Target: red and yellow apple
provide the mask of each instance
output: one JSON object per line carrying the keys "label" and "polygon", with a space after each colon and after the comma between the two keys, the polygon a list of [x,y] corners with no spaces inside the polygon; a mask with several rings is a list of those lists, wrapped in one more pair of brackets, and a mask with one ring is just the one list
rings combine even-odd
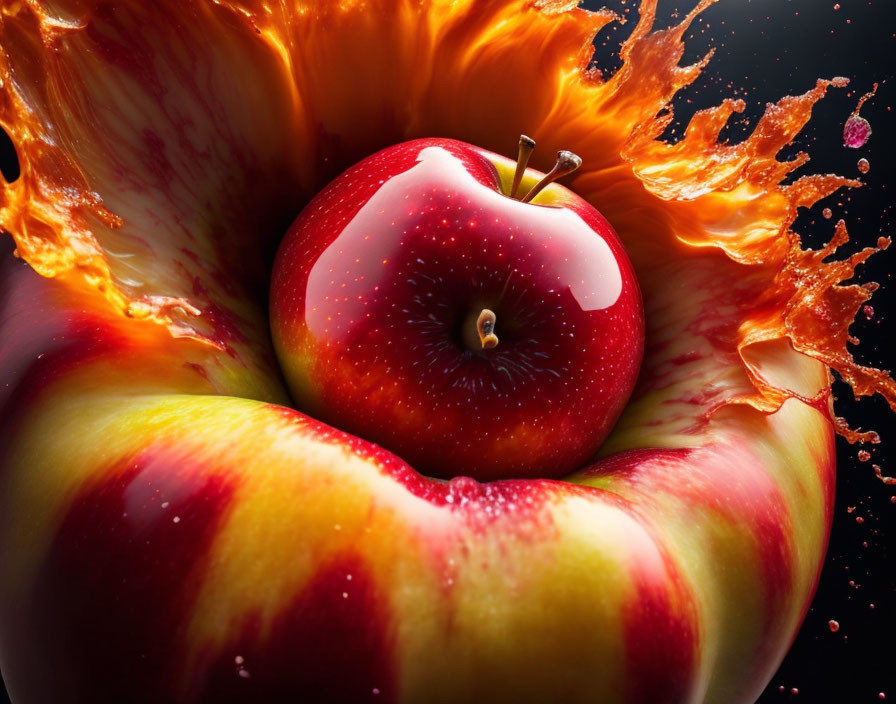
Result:
{"label": "red and yellow apple", "polygon": [[[662,108],[703,66],[680,67],[682,35],[706,0],[677,27],[652,33],[654,2],[643,2],[640,21],[622,50],[623,68],[605,81],[587,68],[593,35],[613,17],[560,2],[330,2],[266,4],[254,0],[64,1],[0,6],[0,122],[17,147],[22,177],[0,188],[0,223],[8,239],[0,282],[0,666],[14,704],[140,702],[751,702],[758,696],[788,648],[815,587],[830,524],[835,469],[828,369],[892,393],[892,382],[854,365],[837,342],[868,289],[839,286],[857,262],[824,263],[827,253],[803,252],[790,229],[797,211],[851,182],[833,177],[781,180],[803,161],[777,162],[830,84],[772,106],[743,145],[718,144],[718,133],[740,102],[700,111],[676,145],[657,140],[669,120]],[[378,150],[417,137],[443,135],[503,154],[522,131],[540,141],[533,167],[548,170],[539,155],[570,148],[584,159],[568,187],[604,215],[625,247],[643,292],[646,351],[635,391],[595,461],[563,477],[478,482],[459,465],[450,480],[432,479],[385,450],[291,408],[269,338],[266,304],[269,258],[295,215],[338,173]]]}
{"label": "red and yellow apple", "polygon": [[[360,162],[321,191],[307,206],[284,238],[273,270],[270,311],[274,346],[299,410],[390,449],[423,474],[451,478],[459,473],[479,479],[564,476],[582,465],[594,455],[624,407],[637,378],[643,349],[643,313],[635,274],[612,227],[590,204],[553,182],[527,202],[511,197],[516,169],[510,160],[453,140],[422,139],[390,147]],[[528,172],[519,181],[520,194],[527,194],[545,175]],[[479,329],[488,315],[487,333]]]}

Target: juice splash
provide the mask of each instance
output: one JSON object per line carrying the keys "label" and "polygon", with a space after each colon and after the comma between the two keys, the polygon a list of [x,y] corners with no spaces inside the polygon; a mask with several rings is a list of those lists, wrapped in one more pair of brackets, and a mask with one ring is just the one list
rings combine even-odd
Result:
{"label": "juice splash", "polygon": [[[829,431],[830,391],[813,382],[822,364],[840,374],[859,395],[880,394],[896,408],[896,385],[887,373],[856,363],[848,349],[850,323],[872,295],[875,284],[845,284],[868,257],[889,245],[889,238],[840,261],[830,261],[849,240],[845,220],[836,220],[831,243],[816,251],[804,249],[794,226],[798,212],[860,182],[834,175],[789,177],[807,162],[807,155],[779,156],[807,124],[818,101],[848,81],[834,77],[769,106],[745,140],[730,144],[719,135],[747,103],[734,97],[697,113],[678,142],[664,139],[673,99],[699,77],[711,56],[683,66],[685,34],[712,0],[703,0],[674,27],[655,29],[656,1],[641,1],[638,20],[621,50],[622,67],[605,75],[590,63],[593,37],[617,17],[608,11],[588,12],[565,0],[404,3],[397,0],[273,4],[254,0],[164,1],[117,12],[99,0],[82,3],[7,3],[0,14],[0,123],[14,141],[23,170],[18,181],[0,186],[0,226],[14,237],[19,255],[39,274],[57,279],[63,292],[56,303],[108,320],[124,347],[154,360],[133,386],[157,380],[153,393],[186,393],[152,416],[175,417],[185,406],[184,425],[209,417],[232,395],[286,404],[268,355],[262,276],[267,252],[295,213],[333,175],[377,149],[412,137],[444,135],[507,154],[521,132],[537,138],[545,154],[562,147],[575,150],[586,162],[570,186],[609,217],[635,262],[649,310],[648,355],[635,408],[621,422],[612,450],[671,449],[651,466],[660,479],[687,478],[719,491],[744,490],[742,502],[704,505],[733,535],[747,525],[741,546],[731,545],[724,580],[683,578],[678,583],[723,585],[708,601],[721,610],[734,603],[747,617],[720,619],[722,635],[703,651],[731,658],[747,648],[732,623],[761,643],[741,681],[757,682],[773,671],[800,620],[801,599],[811,594],[832,508]],[[818,445],[791,462],[785,451],[801,438],[767,436],[760,451],[731,449],[718,429],[745,433],[803,411],[821,425]],[[632,623],[668,609],[670,635],[715,633],[716,623],[690,629],[691,605],[685,594],[654,595],[647,586],[628,617]],[[228,607],[258,600],[263,590],[248,590],[238,599],[225,592],[247,572],[239,569],[204,585]],[[631,477],[648,487],[649,470],[619,465],[615,470],[570,480],[599,482]],[[691,463],[718,452],[720,465],[738,469],[722,483]],[[876,436],[831,419],[845,438],[873,442]],[[85,326],[83,350],[88,353],[104,329]],[[643,638],[636,653],[648,665],[657,660]],[[769,596],[749,581],[753,558]],[[660,551],[658,568],[674,572],[675,558]],[[766,452],[769,469],[740,461]],[[146,419],[134,418],[123,427],[137,437]],[[776,496],[768,505],[748,501],[766,490]],[[799,530],[772,520],[798,514]],[[784,488],[767,486],[771,475],[788,478]],[[701,684],[714,686],[718,675],[701,673]],[[745,608],[742,601],[758,594],[759,607]],[[646,510],[661,501],[647,490]],[[242,425],[250,413],[242,408],[233,414]],[[658,481],[657,495],[676,491]],[[806,375],[794,357],[809,358]],[[214,634],[216,622],[195,620]],[[700,561],[689,553],[682,570]],[[731,506],[751,511],[746,521]],[[118,380],[110,368],[98,378]],[[255,682],[257,656],[249,654]]]}
{"label": "juice splash", "polygon": [[[502,152],[511,135],[531,131],[546,145],[563,144],[576,148],[586,161],[573,186],[611,217],[616,207],[602,195],[613,189],[642,189],[623,200],[643,215],[620,214],[614,224],[646,272],[651,256],[688,256],[686,248],[715,247],[743,266],[743,278],[766,277],[758,305],[739,305],[736,344],[754,390],[718,400],[722,405],[741,402],[770,413],[796,393],[764,378],[749,352],[774,340],[783,340],[839,372],[860,396],[879,393],[896,409],[896,386],[887,374],[856,364],[846,347],[852,319],[874,290],[874,284],[843,284],[874,251],[872,247],[841,262],[826,262],[848,239],[845,223],[839,223],[832,242],[820,252],[804,251],[792,226],[798,211],[858,182],[838,176],[804,176],[785,186],[781,181],[807,161],[806,155],[779,162],[775,155],[800,132],[827,89],[846,87],[847,79],[820,80],[812,91],[771,104],[744,142],[719,143],[719,134],[733,114],[744,111],[745,101],[731,99],[694,115],[682,140],[671,144],[659,138],[672,118],[668,108],[675,95],[697,79],[711,55],[690,66],[680,66],[685,31],[714,0],[702,0],[677,26],[653,32],[656,0],[641,2],[637,26],[621,47],[622,68],[607,78],[585,68],[593,35],[618,17],[609,11],[589,12],[555,0],[539,0],[533,13],[507,14],[498,33],[489,23],[501,13],[476,17],[437,3],[427,12],[428,40],[412,50],[351,49],[323,41],[322,23],[358,14],[348,6],[322,5],[310,14],[299,6],[274,8],[251,2],[216,2],[206,6],[222,44],[251,40],[253,56],[264,55],[267,87],[286,101],[278,104],[282,136],[299,147],[271,172],[291,174],[283,184],[266,183],[251,196],[274,212],[309,196],[333,173],[374,149],[413,136],[448,133]],[[208,277],[208,271],[197,271],[195,250],[210,250],[218,280],[228,258],[222,243],[207,239],[185,253],[174,241],[156,245],[156,259],[169,256],[183,269],[158,276],[144,242],[98,193],[93,172],[105,172],[117,146],[99,138],[90,115],[73,124],[71,116],[85,110],[52,93],[37,94],[12,73],[11,57],[20,55],[49,76],[49,85],[65,82],[65,60],[54,49],[62,42],[77,42],[88,17],[69,18],[38,4],[5,8],[2,33],[0,122],[16,144],[23,176],[0,190],[0,222],[16,241],[18,255],[45,277],[77,273],[125,316],[166,325],[174,336],[190,338],[224,349],[227,343],[199,315],[209,304],[194,294],[193,279]],[[374,70],[407,72],[399,88],[391,77],[381,93],[355,95],[377,117],[355,125],[331,88],[336,77],[355,70],[361,52]],[[515,64],[531,74],[550,76],[520,92],[493,94],[494,78],[501,69]],[[864,144],[871,132],[858,112],[874,91],[861,98],[845,129],[847,146]],[[327,82],[308,74],[306,49],[316,41],[325,42]],[[435,91],[423,68],[435,62],[451,67]],[[519,46],[540,45],[539,69],[520,59]],[[92,59],[96,71],[122,56],[118,47]],[[42,40],[25,42],[16,27],[37,23]],[[486,111],[510,117],[500,129],[476,116]],[[76,157],[65,145],[94,141],[92,152]],[[669,224],[648,241],[643,234],[658,218]],[[397,18],[388,32],[410,31],[411,17]],[[66,124],[66,140],[55,138],[50,124]],[[447,27],[473,38],[461,43],[450,40]],[[401,115],[388,106],[393,99],[410,108]],[[838,421],[838,431],[854,441],[860,438]],[[146,140],[146,134],[125,135],[118,140]],[[458,108],[472,100],[478,106],[473,113]],[[200,290],[221,291],[220,280]],[[149,28],[154,24],[151,11],[144,19]],[[151,53],[151,36],[142,51]]]}

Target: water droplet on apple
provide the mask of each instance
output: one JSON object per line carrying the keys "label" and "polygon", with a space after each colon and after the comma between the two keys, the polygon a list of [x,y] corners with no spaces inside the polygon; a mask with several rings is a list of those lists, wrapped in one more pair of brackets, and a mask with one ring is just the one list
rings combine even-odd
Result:
{"label": "water droplet on apple", "polygon": [[449,482],[449,496],[457,497],[461,504],[477,499],[480,495],[481,491],[481,485],[475,480],[469,477],[463,476],[459,476],[452,478]]}

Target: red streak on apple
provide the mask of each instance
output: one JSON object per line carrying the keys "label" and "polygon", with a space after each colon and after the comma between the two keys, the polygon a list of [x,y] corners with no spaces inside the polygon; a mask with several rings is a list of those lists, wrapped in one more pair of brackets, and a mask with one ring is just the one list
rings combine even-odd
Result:
{"label": "red streak on apple", "polygon": [[[48,286],[46,281],[36,277],[26,263],[5,254],[8,247],[0,247],[0,323],[5,331],[0,343],[0,368],[18,380],[15,385],[0,384],[0,426],[5,430],[0,436],[0,450],[15,439],[17,426],[26,418],[23,410],[36,402],[46,390],[73,373],[101,360],[107,360],[124,375],[129,373],[127,361],[137,358],[159,338],[158,331],[147,328],[127,331],[104,311],[70,304],[63,300],[64,292],[55,282]],[[208,381],[207,373],[201,366],[175,358],[170,358],[161,364],[173,373],[180,364],[199,376],[197,391]]]}
{"label": "red streak on apple", "polygon": [[[794,522],[779,487],[756,460],[743,452],[721,447],[699,449],[659,450],[635,450],[614,455],[586,470],[586,474],[612,473],[625,479],[640,496],[675,494],[695,511],[711,512],[731,523],[741,523],[753,538],[762,572],[762,582],[769,607],[765,625],[770,628],[779,622],[779,611],[786,608],[786,597],[792,590],[792,537]],[[709,492],[709,486],[724,486],[723,494]],[[682,482],[679,476],[688,471],[688,482]],[[665,471],[656,471],[657,465],[666,467]]]}
{"label": "red streak on apple", "polygon": [[[794,587],[793,538],[795,522],[778,484],[757,459],[738,446],[716,445],[697,449],[661,450],[637,450],[620,453],[594,464],[585,471],[585,476],[611,474],[628,484],[627,495],[641,505],[652,496],[676,495],[694,514],[711,513],[728,523],[741,526],[745,534],[751,536],[761,576],[757,583],[760,598],[766,605],[761,628],[763,645],[757,653],[753,665],[757,681],[782,657],[782,627]],[[833,464],[822,476],[828,497],[833,495]],[[826,523],[831,523],[830,508],[826,507]],[[687,482],[680,481],[687,472]],[[748,698],[749,692],[739,694]]]}
{"label": "red streak on apple", "polygon": [[390,618],[386,603],[360,556],[348,554],[321,567],[292,604],[279,613],[270,631],[264,633],[258,620],[247,627],[241,636],[236,638],[226,656],[214,665],[209,673],[209,685],[196,701],[204,703],[305,701],[312,702],[396,702],[396,665],[392,661],[393,645],[388,631]]}
{"label": "red streak on apple", "polygon": [[0,384],[0,427],[5,429],[0,435],[0,447],[14,439],[17,423],[22,417],[22,410],[54,382],[63,378],[88,360],[104,355],[131,355],[137,345],[107,320],[83,310],[59,310],[51,296],[47,295],[45,283],[34,276],[27,264],[6,254],[7,242],[0,249],[0,322],[5,333],[0,340],[0,369],[17,380],[17,384]]}
{"label": "red streak on apple", "polygon": [[54,701],[57,693],[67,691],[66,702],[131,702],[135,704],[163,702],[174,682],[180,680],[181,655],[179,647],[204,567],[203,559],[232,498],[234,486],[222,475],[205,475],[201,467],[191,468],[177,457],[150,448],[76,497],[61,524],[19,621],[20,662],[15,664],[16,678],[9,682],[14,695],[25,701]]}
{"label": "red streak on apple", "polygon": [[685,701],[694,684],[699,638],[697,608],[694,595],[673,559],[657,539],[656,543],[658,554],[654,560],[644,560],[632,568],[635,591],[623,612],[628,672],[626,702],[648,704],[664,701]]}
{"label": "red streak on apple", "polygon": [[[346,171],[312,200],[286,234],[275,264],[271,292],[271,322],[278,355],[298,407],[331,424],[383,445],[426,474],[445,477],[463,474],[481,479],[563,476],[590,458],[610,431],[635,385],[643,348],[643,312],[635,274],[612,227],[591,205],[554,183],[528,205],[503,194],[498,169],[507,159],[452,139],[425,139],[392,146]],[[479,350],[469,344],[469,327],[483,309],[495,311],[498,346]]]}

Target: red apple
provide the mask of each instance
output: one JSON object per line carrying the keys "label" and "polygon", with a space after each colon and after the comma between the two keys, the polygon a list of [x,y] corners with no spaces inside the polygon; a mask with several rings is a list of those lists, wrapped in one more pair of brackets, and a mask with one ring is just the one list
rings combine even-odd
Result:
{"label": "red apple", "polygon": [[642,305],[634,271],[612,227],[595,208],[559,184],[550,183],[527,203],[509,193],[527,194],[544,175],[529,169],[515,190],[513,161],[454,139],[421,139],[389,147],[358,163],[321,191],[302,212],[287,233],[276,259],[271,289],[271,324],[278,357],[299,408],[320,419],[385,446],[426,474],[449,477],[461,472],[480,479],[564,475],[593,456],[621,412],[634,386],[642,357],[644,330]]}
{"label": "red apple", "polygon": [[[845,182],[829,177],[777,186],[791,167],[774,156],[793,139],[827,84],[773,106],[745,146],[716,143],[735,100],[696,115],[681,141],[654,141],[668,124],[667,100],[698,71],[677,65],[691,14],[672,30],[650,33],[654,3],[644,0],[639,25],[620,53],[624,66],[612,79],[586,70],[595,28],[609,17],[558,3],[260,3],[100,0],[87,3],[7,3],[0,15],[0,123],[13,139],[23,168],[15,184],[0,184],[0,226],[14,236],[20,260],[5,251],[0,269],[0,666],[14,704],[353,702],[689,702],[747,704],[756,700],[792,641],[815,586],[833,510],[834,431],[824,402],[830,368],[794,348],[784,325],[816,323],[820,341],[835,338],[866,289],[842,288],[828,252],[801,253],[790,230],[796,212]],[[451,134],[497,150],[515,135],[514,119],[584,155],[574,188],[608,217],[626,244],[643,288],[649,344],[636,391],[600,452],[608,457],[562,479],[523,479],[483,484],[461,475],[448,482],[422,476],[388,452],[291,409],[269,343],[260,272],[269,244],[322,184],[365,155],[415,134]],[[498,351],[509,341],[498,311]],[[809,300],[787,290],[811,283]]]}

